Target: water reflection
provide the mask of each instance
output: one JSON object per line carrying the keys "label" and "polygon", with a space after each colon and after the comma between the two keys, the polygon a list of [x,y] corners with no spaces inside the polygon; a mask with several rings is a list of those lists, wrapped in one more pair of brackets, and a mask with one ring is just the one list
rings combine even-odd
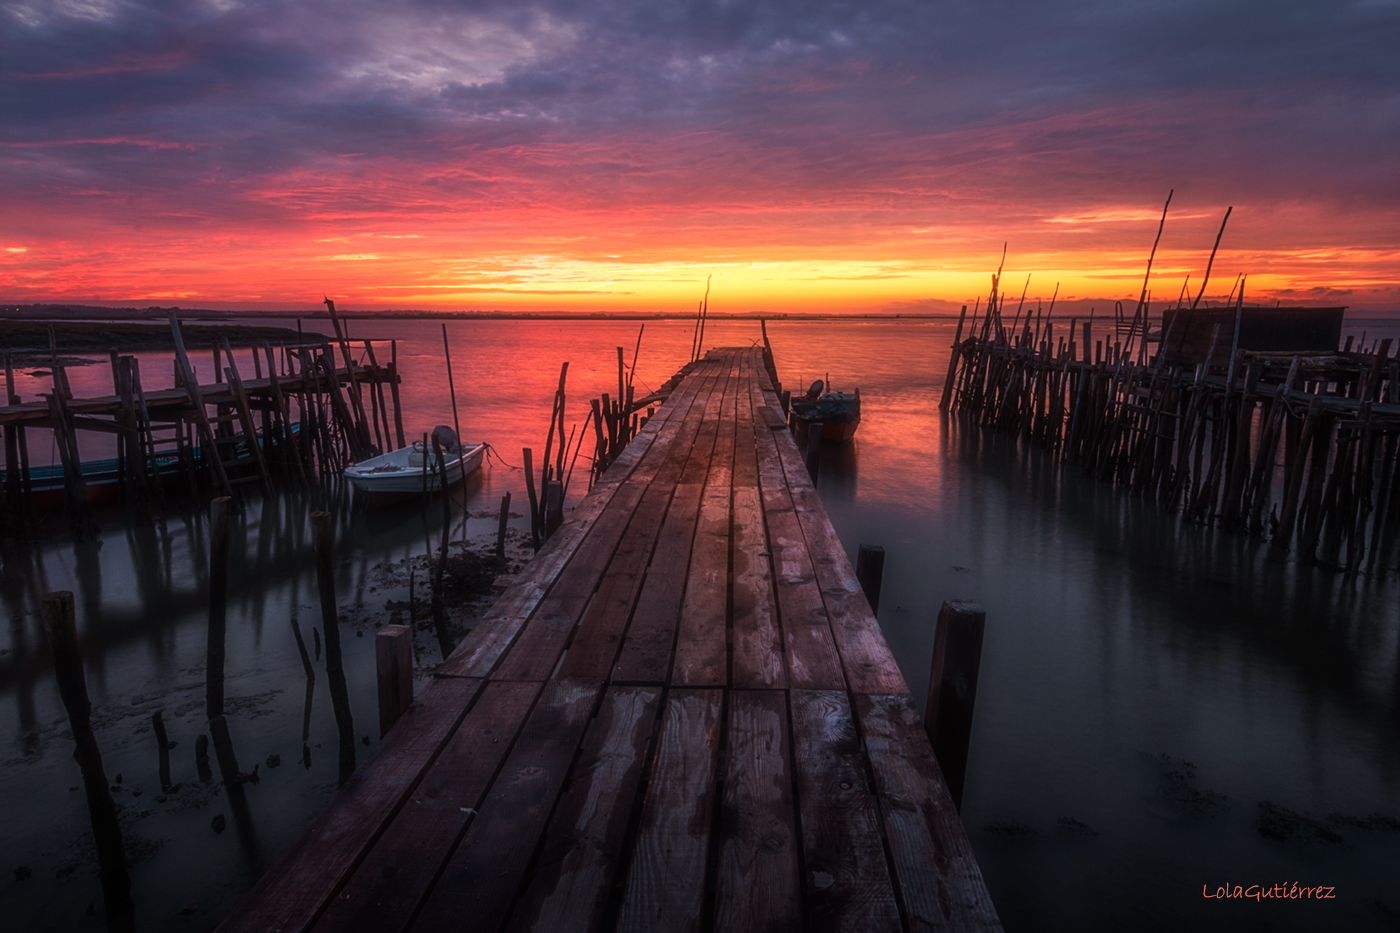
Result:
{"label": "water reflection", "polygon": [[[1400,815],[1400,586],[1391,572],[1346,577],[1276,559],[1250,540],[1192,526],[1007,439],[936,412],[955,323],[769,323],[781,378],[798,387],[830,370],[838,385],[861,388],[864,419],[854,445],[824,448],[819,491],[850,554],[861,541],[887,548],[880,622],[916,698],[923,700],[937,608],[945,598],[975,598],[989,611],[963,812],[975,850],[1008,930],[1206,929],[1384,929],[1400,902],[1391,892],[1400,834],[1329,822],[1329,816]],[[78,593],[99,741],[110,770],[127,776],[118,800],[133,819],[136,895],[145,927],[209,929],[303,828],[340,779],[340,737],[327,684],[307,677],[289,620],[300,618],[314,667],[324,659],[308,513],[325,509],[334,523],[337,602],[375,620],[405,609],[406,620],[429,626],[426,574],[417,573],[418,611],[381,567],[436,553],[442,542],[441,502],[368,513],[335,483],[248,501],[231,528],[227,674],[229,766],[205,737],[205,779],[239,786],[252,833],[240,830],[242,817],[194,780],[202,707],[208,524],[201,511],[168,496],[163,523],[127,523],[122,511],[101,512],[103,547],[80,555],[64,536],[0,550],[0,716],[10,751],[0,757],[0,847],[36,869],[31,880],[0,889],[0,908],[26,928],[79,929],[83,907],[100,894],[58,849],[80,849],[87,818],[66,788],[76,785],[36,616],[40,594],[69,587]],[[632,346],[637,329],[629,323],[451,322],[463,436],[490,441],[499,454],[452,507],[452,539],[460,538],[465,506],[493,514],[504,492],[524,500],[519,448],[541,449],[561,360],[570,360],[571,421],[582,421],[583,400],[616,388],[615,345]],[[452,420],[441,372],[441,331],[436,322],[355,322],[356,336],[399,337],[407,435]],[[1247,914],[1203,903],[1198,886],[1244,876],[1338,885],[1347,896],[1322,915],[1251,903]],[[374,721],[374,664],[372,622],[340,626],[349,710],[361,722]],[[649,392],[689,356],[690,329],[662,321],[647,325],[636,382]],[[1283,841],[1260,835],[1265,803],[1312,819],[1347,839],[1344,847],[1320,841],[1305,822]],[[159,710],[177,748],[167,778],[151,750],[150,715]],[[714,321],[714,344],[750,343],[757,323]],[[465,521],[472,538],[494,535],[494,519]],[[154,789],[169,779],[186,785],[157,806]],[[234,832],[213,833],[210,818],[228,811]],[[260,762],[259,783],[235,780]],[[429,628],[442,653],[452,645]]]}

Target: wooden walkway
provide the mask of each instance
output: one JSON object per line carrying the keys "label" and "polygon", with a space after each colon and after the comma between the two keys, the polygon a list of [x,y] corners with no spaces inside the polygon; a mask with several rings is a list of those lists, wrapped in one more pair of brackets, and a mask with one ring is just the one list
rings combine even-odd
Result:
{"label": "wooden walkway", "polygon": [[454,654],[283,862],[272,868],[219,929],[227,931],[357,930],[1000,930],[997,916],[910,696],[786,427],[759,349],[716,349],[694,366],[629,447]]}

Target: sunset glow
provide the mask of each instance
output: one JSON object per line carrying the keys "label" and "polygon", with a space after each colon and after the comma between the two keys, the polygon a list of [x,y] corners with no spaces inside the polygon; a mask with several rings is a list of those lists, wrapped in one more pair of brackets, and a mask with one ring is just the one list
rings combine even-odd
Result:
{"label": "sunset glow", "polygon": [[1136,297],[1164,197],[1176,190],[1151,285],[1155,300],[1174,300],[1187,274],[1198,284],[1223,213],[1234,206],[1207,295],[1223,298],[1245,272],[1249,298],[1392,310],[1400,300],[1394,4],[1288,4],[1263,36],[1244,7],[996,4],[949,8],[896,2],[860,6],[578,5],[181,2],[163,5],[74,2],[9,6],[1,15],[5,81],[0,299],[310,309],[328,292],[349,308],[678,311],[693,309],[710,274],[714,310],[909,313],[952,310],[985,294],[1006,242],[1008,283],[1032,274],[1028,297],[1091,302]]}

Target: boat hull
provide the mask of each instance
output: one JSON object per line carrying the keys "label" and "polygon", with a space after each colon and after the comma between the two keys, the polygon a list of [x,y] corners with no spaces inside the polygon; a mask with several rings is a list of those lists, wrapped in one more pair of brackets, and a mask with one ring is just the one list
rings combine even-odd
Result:
{"label": "boat hull", "polygon": [[[388,502],[439,491],[443,483],[430,454],[426,458],[416,457],[414,448],[408,447],[347,467],[344,471],[345,477],[357,491],[367,494],[372,501]],[[466,476],[480,468],[486,448],[485,444],[466,445],[458,455],[445,455],[444,460],[448,486],[456,485]]]}
{"label": "boat hull", "polygon": [[861,419],[860,410],[860,397],[858,392],[853,394],[843,393],[830,393],[814,400],[794,399],[791,403],[792,418],[805,434],[812,424],[821,424],[823,442],[846,443],[853,439]]}

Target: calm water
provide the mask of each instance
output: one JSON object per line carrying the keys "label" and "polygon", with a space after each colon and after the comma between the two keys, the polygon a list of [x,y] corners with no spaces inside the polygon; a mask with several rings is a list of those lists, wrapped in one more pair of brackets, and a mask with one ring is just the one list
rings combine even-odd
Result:
{"label": "calm water", "polygon": [[[769,328],[781,374],[789,388],[828,376],[836,388],[861,387],[865,421],[852,448],[825,451],[820,490],[845,544],[880,543],[888,552],[880,621],[915,696],[923,700],[937,608],[945,598],[975,598],[989,613],[963,818],[1007,930],[1382,930],[1400,927],[1400,895],[1394,894],[1400,835],[1370,817],[1400,818],[1400,589],[1393,574],[1349,578],[1267,558],[1258,543],[1182,525],[1148,505],[936,412],[953,328],[951,322],[776,323]],[[1,592],[8,621],[0,645],[0,914],[13,929],[97,929],[86,907],[101,902],[66,720],[49,671],[36,607],[40,592],[75,590],[99,741],[122,808],[142,929],[207,930],[298,835],[335,786],[336,734],[323,675],[308,698],[288,619],[319,625],[305,519],[313,506],[337,513],[344,646],[357,735],[376,742],[372,636],[386,601],[407,595],[385,566],[423,554],[441,526],[439,509],[366,514],[334,490],[252,503],[236,522],[229,627],[230,727],[241,770],[261,769],[239,802],[197,780],[193,744],[205,727],[203,708],[205,521],[172,508],[165,529],[128,528],[117,512],[106,516],[101,550],[76,548],[60,534],[36,549],[5,552]],[[540,446],[560,363],[569,360],[570,413],[582,424],[585,399],[616,388],[616,345],[633,357],[635,323],[449,323],[462,435],[493,443],[503,457],[467,484],[466,510],[484,515],[507,489],[523,497],[519,448]],[[409,436],[452,421],[438,322],[355,323],[353,337],[398,336]],[[649,321],[636,374],[640,388],[659,386],[689,354],[689,327]],[[1271,902],[1204,900],[1202,886],[1292,884],[1335,886],[1335,900]],[[161,802],[150,717],[161,709],[173,741],[172,780],[185,785]],[[759,339],[757,323],[710,324],[707,345],[746,344]],[[70,370],[76,392],[111,390],[105,366]],[[148,389],[168,382],[168,360],[152,353],[142,367]],[[495,522],[471,517],[466,537],[482,541]],[[417,645],[423,671],[440,659],[430,639]],[[47,379],[30,378],[20,392],[47,391]]]}

